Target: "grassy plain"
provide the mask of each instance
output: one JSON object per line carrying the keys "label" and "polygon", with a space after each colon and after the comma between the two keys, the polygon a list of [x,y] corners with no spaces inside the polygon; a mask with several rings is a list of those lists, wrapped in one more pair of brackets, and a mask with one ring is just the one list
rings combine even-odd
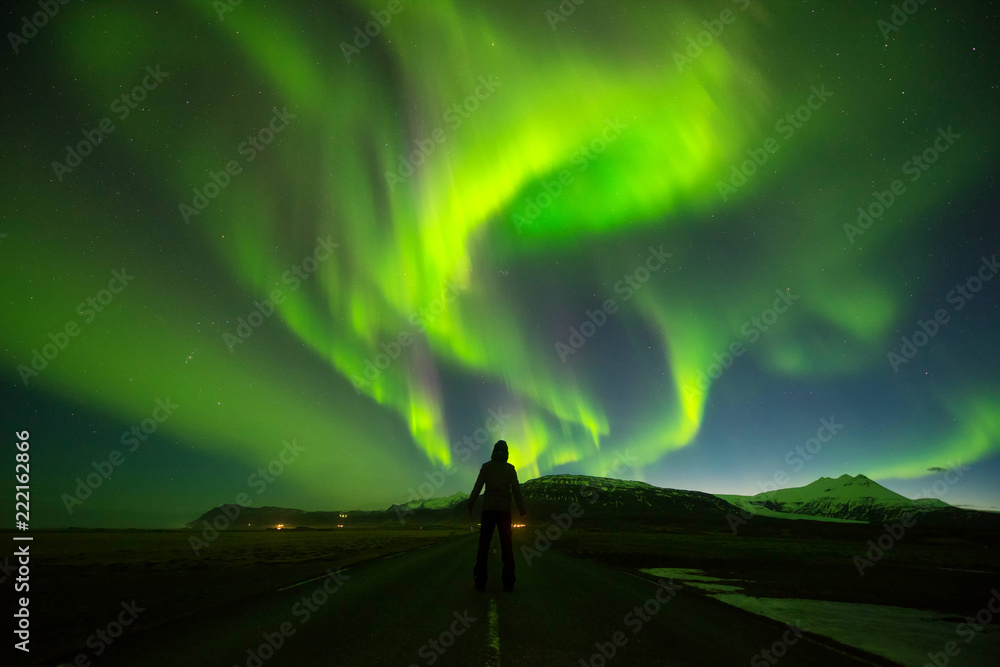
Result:
{"label": "grassy plain", "polygon": [[467,534],[469,529],[427,529],[379,529],[235,531],[223,532],[196,555],[189,541],[200,534],[188,531],[36,531],[31,548],[30,610],[32,617],[32,660],[85,646],[88,636],[117,619],[123,604],[132,602],[144,609],[127,631],[140,630],[208,608],[224,605],[364,561]]}

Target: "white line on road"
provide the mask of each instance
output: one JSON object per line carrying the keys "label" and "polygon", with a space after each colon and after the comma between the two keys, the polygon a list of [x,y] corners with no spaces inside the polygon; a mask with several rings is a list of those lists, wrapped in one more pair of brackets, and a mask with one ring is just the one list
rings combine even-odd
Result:
{"label": "white line on road", "polygon": [[648,578],[634,574],[634,573],[622,570],[622,572],[627,575],[645,582],[649,584],[656,584],[656,582]]}
{"label": "white line on road", "polygon": [[[280,592],[286,590],[315,581],[320,579],[327,578],[330,574],[324,574],[319,576],[312,578],[283,587],[276,590],[276,592]],[[339,572],[347,571],[348,568],[339,568],[338,571]]]}
{"label": "white line on road", "polygon": [[489,604],[489,628],[487,654],[487,659],[486,663],[487,667],[499,667],[500,663],[499,655],[500,651],[498,623],[498,613],[496,599],[490,599]]}
{"label": "white line on road", "polygon": [[406,552],[400,552],[398,553],[384,557],[383,560],[385,560],[400,556],[404,554]]}

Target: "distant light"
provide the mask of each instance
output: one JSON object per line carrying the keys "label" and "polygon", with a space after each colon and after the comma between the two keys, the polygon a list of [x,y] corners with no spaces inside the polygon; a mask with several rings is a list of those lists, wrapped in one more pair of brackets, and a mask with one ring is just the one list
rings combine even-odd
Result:
{"label": "distant light", "polygon": [[282,530],[284,524],[278,524],[276,527],[277,530]]}

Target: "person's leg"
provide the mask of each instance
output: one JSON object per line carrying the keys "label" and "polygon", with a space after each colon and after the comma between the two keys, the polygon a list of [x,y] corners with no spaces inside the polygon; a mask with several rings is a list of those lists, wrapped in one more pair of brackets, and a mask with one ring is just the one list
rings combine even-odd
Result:
{"label": "person's leg", "polygon": [[502,579],[505,590],[512,590],[515,582],[515,574],[514,576],[515,565],[512,544],[511,521],[511,512],[501,512],[497,518],[498,528],[500,535],[503,567],[502,574]]}
{"label": "person's leg", "polygon": [[489,548],[496,521],[495,512],[484,510],[481,515],[481,529],[480,533],[476,564],[474,568],[474,578],[476,587],[482,589],[485,585],[488,577],[487,572]]}

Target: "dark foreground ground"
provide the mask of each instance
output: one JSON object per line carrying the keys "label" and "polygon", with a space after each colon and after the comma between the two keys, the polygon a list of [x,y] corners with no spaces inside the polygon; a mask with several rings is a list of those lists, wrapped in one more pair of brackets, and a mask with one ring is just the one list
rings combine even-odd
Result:
{"label": "dark foreground ground", "polygon": [[[999,584],[995,543],[914,533],[899,541],[860,576],[853,556],[866,554],[868,538],[879,538],[878,528],[857,525],[830,538],[817,526],[775,533],[654,529],[620,531],[575,525],[548,545],[537,536],[548,524],[538,523],[516,531],[516,546],[536,548],[535,555],[517,548],[518,587],[512,595],[500,591],[497,556],[493,556],[494,576],[485,595],[471,590],[471,567],[476,545],[468,525],[439,530],[293,531],[225,534],[197,557],[191,552],[186,533],[162,532],[53,533],[37,535],[32,566],[33,649],[29,660],[6,647],[15,664],[230,665],[366,664],[467,665],[633,664],[692,665],[759,664],[759,651],[785,638],[794,638],[780,664],[890,664],[807,632],[800,640],[781,624],[728,606],[678,582],[668,588],[636,570],[651,567],[689,568],[744,581],[747,594],[894,605],[946,612],[959,619],[982,608],[984,593]],[[122,635],[112,638],[119,619],[127,621]],[[1,584],[9,601],[11,579]]]}
{"label": "dark foreground ground", "polygon": [[761,597],[801,597],[829,601],[891,605],[948,612],[958,618],[978,613],[991,589],[1000,585],[1000,535],[963,538],[932,532],[912,531],[891,542],[890,549],[871,551],[870,539],[876,544],[886,531],[882,526],[799,522],[791,529],[730,532],[706,532],[665,529],[621,532],[603,530],[569,532],[559,540],[559,547],[577,556],[592,558],[623,568],[644,568],[654,561],[666,567],[698,569],[714,577],[743,580],[746,594]]}
{"label": "dark foreground ground", "polygon": [[[196,541],[197,554],[190,539],[203,537],[198,533],[180,531],[36,531],[31,546],[30,581],[31,653],[28,657],[6,645],[3,650],[17,664],[54,664],[50,657],[58,654],[68,661],[83,653],[99,666],[106,654],[95,655],[105,645],[98,633],[117,621],[125,605],[133,601],[143,609],[124,629],[124,635],[159,627],[166,622],[208,609],[223,608],[239,601],[337,568],[447,540],[451,536],[469,534],[470,526],[437,529],[384,529],[332,531],[226,531],[208,543]],[[4,569],[0,584],[5,610],[13,608],[15,575]],[[5,553],[0,569],[17,564]],[[9,532],[3,542],[10,544]]]}

